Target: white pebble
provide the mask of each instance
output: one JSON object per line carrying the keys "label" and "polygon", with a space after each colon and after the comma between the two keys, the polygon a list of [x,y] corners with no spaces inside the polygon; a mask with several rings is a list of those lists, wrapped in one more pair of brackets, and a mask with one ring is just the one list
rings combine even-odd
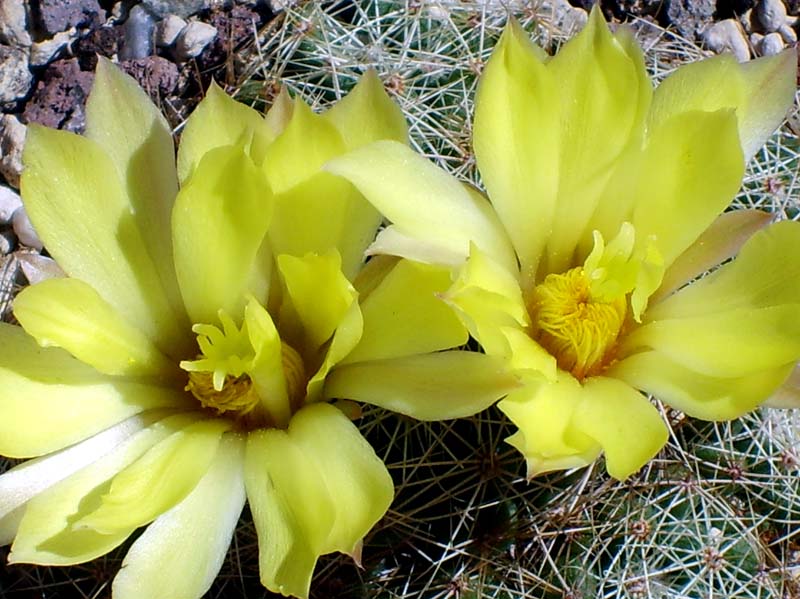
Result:
{"label": "white pebble", "polygon": [[65,273],[63,271],[53,259],[36,253],[28,252],[17,252],[15,256],[25,277],[31,285],[33,285],[47,279],[64,277]]}
{"label": "white pebble", "polygon": [[15,116],[10,114],[0,115],[0,173],[12,187],[19,188],[19,181],[23,166],[22,157],[26,134],[26,126]]}
{"label": "white pebble", "polygon": [[786,43],[787,44],[793,44],[798,41],[797,35],[792,27],[787,23],[779,28],[778,32]]}
{"label": "white pebble", "polygon": [[12,231],[4,231],[0,233],[0,255],[5,256],[11,252],[14,248],[16,244],[16,239]]}
{"label": "white pebble", "polygon": [[15,211],[12,217],[12,225],[14,232],[21,243],[37,250],[42,250],[43,244],[39,238],[32,225],[25,210],[24,205]]}
{"label": "white pebble", "polygon": [[731,52],[739,62],[744,62],[750,59],[750,52],[747,40],[741,27],[737,21],[733,19],[726,19],[713,24],[703,31],[702,37],[705,44],[709,49],[716,53]]}
{"label": "white pebble", "polygon": [[761,42],[760,47],[760,52],[761,56],[772,56],[781,52],[785,47],[784,42],[780,34],[776,32],[772,32],[765,36]]}
{"label": "white pebble", "polygon": [[756,14],[762,26],[767,33],[778,31],[782,26],[786,24],[787,11],[785,6],[781,0],[760,0],[756,7]]}
{"label": "white pebble", "polygon": [[216,28],[208,24],[196,21],[192,21],[182,30],[175,43],[177,59],[182,60],[197,57],[210,42],[216,37],[217,33]]}
{"label": "white pebble", "polygon": [[160,47],[167,47],[173,45],[176,41],[180,34],[187,25],[186,21],[178,16],[172,14],[167,16],[158,23],[156,29],[156,44]]}
{"label": "white pebble", "polygon": [[22,206],[22,202],[18,193],[9,187],[0,186],[0,224],[6,224],[10,222],[16,210]]}

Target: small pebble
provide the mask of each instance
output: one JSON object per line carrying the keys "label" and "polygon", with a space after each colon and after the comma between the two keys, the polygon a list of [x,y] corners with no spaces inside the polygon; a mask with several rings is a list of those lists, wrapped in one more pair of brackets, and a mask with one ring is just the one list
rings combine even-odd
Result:
{"label": "small pebble", "polygon": [[142,4],[153,14],[159,17],[163,18],[170,14],[173,14],[183,18],[187,18],[204,10],[210,8],[211,4],[210,0],[142,0]]}
{"label": "small pebble", "polygon": [[756,15],[765,32],[769,33],[777,31],[786,24],[787,15],[787,11],[785,6],[781,0],[759,0],[756,9]]}
{"label": "small pebble", "polygon": [[27,0],[0,0],[0,42],[13,46],[24,48],[31,47],[32,40],[27,28],[27,14],[26,5],[28,4]]}
{"label": "small pebble", "polygon": [[798,39],[796,33],[792,27],[788,23],[781,26],[778,31],[784,41],[788,44],[792,44],[796,43]]}
{"label": "small pebble", "polygon": [[77,31],[74,27],[65,31],[58,33],[51,39],[39,42],[33,44],[30,51],[30,64],[33,66],[43,66],[49,64],[56,55],[71,42],[77,38]]}
{"label": "small pebble", "polygon": [[130,60],[143,58],[153,54],[153,43],[155,27],[155,20],[152,14],[140,5],[136,5],[130,11],[128,17],[123,26],[123,39],[119,55],[119,60]]}
{"label": "small pebble", "polygon": [[22,201],[18,193],[9,187],[4,186],[0,186],[0,224],[6,224],[10,223],[14,214],[22,205]]}
{"label": "small pebble", "polygon": [[173,45],[176,41],[178,37],[187,24],[185,20],[176,15],[169,15],[158,23],[156,30],[156,44],[160,47],[168,47]]}
{"label": "small pebble", "polygon": [[217,36],[217,29],[209,24],[193,21],[186,26],[178,37],[175,43],[176,53],[177,58],[182,61],[199,56],[205,47]]}
{"label": "small pebble", "polygon": [[772,56],[781,52],[785,47],[783,39],[779,33],[775,32],[766,35],[761,42],[760,47],[760,52],[761,56]]}
{"label": "small pebble", "polygon": [[13,102],[26,96],[31,87],[33,80],[29,67],[28,53],[21,49],[13,47],[0,45],[0,104]]}
{"label": "small pebble", "polygon": [[19,189],[19,181],[22,170],[22,155],[26,134],[26,126],[14,115],[7,114],[0,116],[0,173],[11,186]]}
{"label": "small pebble", "polygon": [[5,256],[11,252],[15,248],[16,244],[16,237],[12,231],[6,230],[1,232],[0,233],[0,255]]}
{"label": "small pebble", "polygon": [[726,19],[713,24],[705,30],[702,35],[703,41],[708,48],[715,53],[732,52],[736,59],[740,62],[744,62],[750,59],[750,52],[747,39],[745,37],[743,30],[736,20],[732,19]]}
{"label": "small pebble", "polygon": [[40,251],[43,249],[43,244],[36,233],[23,205],[15,211],[12,217],[12,225],[14,232],[19,240],[22,244]]}
{"label": "small pebble", "polygon": [[33,285],[47,279],[64,277],[65,273],[63,271],[53,259],[36,253],[18,251],[15,256],[22,271],[29,284]]}

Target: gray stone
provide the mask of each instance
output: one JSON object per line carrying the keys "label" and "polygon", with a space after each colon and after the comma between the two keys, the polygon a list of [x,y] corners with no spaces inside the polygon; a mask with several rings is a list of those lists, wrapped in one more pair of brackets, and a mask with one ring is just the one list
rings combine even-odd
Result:
{"label": "gray stone", "polygon": [[39,25],[47,37],[51,37],[60,31],[64,31],[72,27],[82,28],[101,24],[104,20],[105,13],[100,6],[97,0],[38,0],[38,15]]}
{"label": "gray stone", "polygon": [[209,43],[213,41],[217,34],[217,29],[211,25],[197,21],[191,21],[183,30],[175,43],[176,57],[180,60],[185,60],[199,56],[202,51]]}
{"label": "gray stone", "polygon": [[13,230],[20,242],[25,245],[40,251],[43,249],[43,245],[30,221],[24,206],[20,206],[14,213],[12,217],[12,224]]}
{"label": "gray stone", "polygon": [[750,52],[748,43],[743,30],[739,24],[735,19],[726,19],[713,24],[703,32],[702,37],[703,41],[707,48],[716,53],[731,52],[739,62],[744,62],[750,59]]}
{"label": "gray stone", "polygon": [[0,232],[0,255],[5,256],[11,252],[16,246],[16,238],[13,232],[8,230]]}
{"label": "gray stone", "polygon": [[5,186],[0,186],[0,224],[8,224],[11,220],[16,210],[22,207],[22,203],[21,198],[17,192],[10,188]]}
{"label": "gray stone", "polygon": [[18,48],[0,45],[0,104],[13,102],[26,96],[30,89],[33,79],[29,67],[28,53]]}
{"label": "gray stone", "polygon": [[786,24],[787,15],[787,11],[785,6],[781,0],[760,0],[755,9],[757,18],[766,33],[776,32]]}
{"label": "gray stone", "polygon": [[20,268],[29,284],[33,285],[48,279],[64,277],[65,274],[55,261],[48,257],[43,256],[37,253],[30,252],[18,251],[15,255]]}
{"label": "gray stone", "polygon": [[123,39],[119,53],[119,60],[131,60],[144,58],[154,53],[155,19],[151,13],[140,5],[136,5],[131,10],[123,26]]}
{"label": "gray stone", "polygon": [[783,25],[778,29],[777,33],[779,33],[786,44],[793,44],[798,41],[797,35],[793,28],[787,23]]}
{"label": "gray stone", "polygon": [[781,52],[785,46],[783,39],[780,34],[776,32],[773,32],[768,34],[763,38],[759,47],[760,56],[772,56]]}
{"label": "gray stone", "polygon": [[211,3],[207,0],[142,0],[142,5],[155,15],[161,18],[171,14],[176,15],[185,19],[210,7]]}
{"label": "gray stone", "polygon": [[28,17],[27,10],[27,3],[22,0],[0,0],[0,43],[6,44],[23,48],[31,46],[32,40],[27,28]]}
{"label": "gray stone", "polygon": [[77,38],[78,34],[76,29],[73,27],[68,30],[58,33],[51,39],[35,43],[31,46],[30,55],[30,64],[33,66],[43,66],[48,64],[55,58],[57,54],[71,42]]}
{"label": "gray stone", "polygon": [[159,22],[156,28],[156,44],[160,47],[168,47],[174,44],[182,31],[186,27],[187,23],[184,19],[176,15],[169,15]]}
{"label": "gray stone", "polygon": [[52,128],[63,129],[78,133],[82,132],[85,126],[85,103],[90,91],[94,76],[92,72],[81,71],[76,58],[55,60],[44,70],[32,96],[25,106],[23,117],[27,123],[36,122]]}
{"label": "gray stone", "polygon": [[695,39],[712,23],[715,10],[715,4],[714,0],[668,0],[667,7],[667,16],[669,21],[678,31],[682,35],[690,40]]}
{"label": "gray stone", "polygon": [[22,162],[22,154],[25,142],[26,132],[26,126],[14,115],[7,114],[0,116],[0,173],[10,185],[18,189],[20,176],[23,167]]}

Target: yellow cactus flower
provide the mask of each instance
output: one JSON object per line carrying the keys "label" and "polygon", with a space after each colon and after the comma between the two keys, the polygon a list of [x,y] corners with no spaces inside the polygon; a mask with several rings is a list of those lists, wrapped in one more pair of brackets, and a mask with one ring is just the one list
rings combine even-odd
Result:
{"label": "yellow cactus flower", "polygon": [[[678,68],[653,91],[640,49],[627,28],[611,33],[597,8],[584,29],[552,58],[531,43],[517,23],[510,23],[482,73],[476,100],[473,143],[478,167],[491,202],[399,144],[383,140],[332,161],[326,168],[351,180],[391,222],[369,250],[457,267],[456,281],[445,296],[489,355],[505,355],[527,383],[498,404],[519,429],[509,440],[526,458],[529,475],[590,464],[604,451],[608,473],[623,480],[654,456],[667,440],[667,427],[642,390],[697,418],[730,419],[754,408],[785,380],[800,354],[800,265],[786,258],[800,252],[800,223],[780,223],[761,230],[770,216],[756,212],[722,213],[740,186],[745,164],[780,123],[794,95],[795,51],[739,65],[727,54]],[[698,281],[694,279],[738,253],[738,258]]]}
{"label": "yellow cactus flower", "polygon": [[394,487],[387,469],[347,416],[328,399],[356,398],[423,419],[453,418],[481,410],[518,384],[499,359],[456,350],[469,337],[466,328],[439,298],[452,281],[446,268],[382,257],[363,265],[362,253],[376,232],[380,216],[350,184],[318,169],[327,159],[379,138],[406,140],[405,122],[373,72],[366,75],[349,96],[321,116],[283,93],[265,118],[213,87],[186,124],[176,163],[171,132],[165,120],[133,80],[101,58],[87,110],[86,137],[31,125],[25,150],[22,188],[26,209],[47,249],[69,276],[33,285],[19,293],[13,311],[22,327],[0,324],[0,455],[29,459],[0,477],[0,545],[12,542],[10,562],[65,566],[92,560],[117,546],[143,525],[111,587],[114,599],[200,598],[210,587],[221,566],[243,506],[248,499],[258,535],[261,582],[272,591],[306,598],[317,557],[338,550],[358,559],[362,538],[391,505]]}

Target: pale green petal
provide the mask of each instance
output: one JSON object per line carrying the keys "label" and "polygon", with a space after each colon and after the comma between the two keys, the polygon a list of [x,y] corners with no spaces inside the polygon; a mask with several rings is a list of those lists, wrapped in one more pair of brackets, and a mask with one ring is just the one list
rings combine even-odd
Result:
{"label": "pale green petal", "polygon": [[111,534],[145,525],[183,500],[195,487],[213,463],[223,433],[234,425],[230,420],[213,419],[198,422],[187,426],[151,448],[144,455],[113,478],[110,488],[101,498],[99,507],[74,524],[76,528],[87,527],[104,534]]}
{"label": "pale green petal", "polygon": [[393,498],[392,480],[383,464],[347,417],[329,404],[313,404],[296,413],[287,431],[273,429],[252,434],[248,441],[245,463],[245,478],[248,497],[258,533],[261,581],[270,591],[307,598],[315,562],[320,555],[340,551],[358,558],[361,540],[387,510]]}
{"label": "pale green petal", "polygon": [[351,399],[375,405],[425,421],[440,420],[470,416],[483,410],[518,386],[517,378],[509,372],[503,359],[466,351],[447,351],[407,357],[356,363],[337,368],[329,375],[324,391],[325,397]]}
{"label": "pale green petal", "polygon": [[164,351],[174,356],[186,352],[188,339],[162,288],[158,269],[152,260],[126,194],[120,182],[115,164],[95,141],[69,133],[32,125],[28,129],[24,157],[25,167],[21,181],[25,207],[37,232],[52,256],[67,274],[90,284],[102,297],[133,322]]}
{"label": "pale green petal", "polygon": [[463,184],[402,144],[392,141],[378,141],[351,152],[328,163],[326,169],[351,181],[377,209],[389,219],[403,236],[429,244],[436,244],[444,250],[467,258],[471,240],[481,249],[510,270],[516,269],[516,263],[510,243],[503,228],[488,202],[478,194],[474,194]]}
{"label": "pale green petal", "polygon": [[435,239],[420,239],[404,234],[395,225],[390,225],[380,230],[375,240],[366,250],[366,254],[373,257],[382,256],[389,256],[406,258],[414,261],[445,266],[458,267],[464,263],[464,255],[462,251],[443,246]]}
{"label": "pale green petal", "polygon": [[705,231],[730,202],[739,188],[744,170],[744,165],[737,138],[735,114],[727,109],[712,113],[689,112],[674,117],[652,136],[646,149],[640,169],[639,195],[632,221],[636,231],[638,245],[651,241],[660,252],[666,268]]}
{"label": "pale green petal", "polygon": [[738,417],[754,408],[772,394],[786,378],[794,367],[793,363],[769,370],[756,372],[746,376],[734,378],[717,378],[708,376],[676,363],[659,352],[649,351],[635,354],[613,365],[606,375],[620,379],[637,388],[652,394],[669,405],[693,417],[708,420],[726,420]]}
{"label": "pale green petal", "polygon": [[657,293],[650,300],[656,303],[696,277],[734,256],[753,234],[768,224],[772,218],[771,214],[757,210],[735,210],[721,215],[681,254],[677,258],[666,272]]}
{"label": "pale green petal", "polygon": [[174,374],[175,364],[161,353],[159,349],[138,329],[130,324],[120,313],[87,284],[76,278],[57,278],[43,281],[22,291],[14,300],[14,315],[27,332],[43,347],[61,347],[83,362],[106,374],[128,376],[147,376],[168,378]]}
{"label": "pale green petal", "polygon": [[543,52],[531,43],[527,35],[513,19],[507,26],[481,75],[475,102],[473,143],[478,167],[494,207],[509,234],[520,260],[523,277],[528,281],[534,280],[538,260],[549,235],[555,210],[558,181],[560,102],[555,79],[545,66]]}
{"label": "pale green petal", "polygon": [[244,441],[239,435],[225,435],[207,472],[187,498],[153,522],[136,541],[128,552],[112,587],[113,597],[119,599],[199,599],[209,590],[223,563],[245,501],[243,474]]}
{"label": "pale green petal", "polygon": [[123,443],[130,437],[152,423],[158,417],[154,411],[143,415],[136,415],[77,444],[55,453],[21,463],[0,476],[0,520],[24,504],[43,491],[99,459]]}
{"label": "pale green petal", "polygon": [[[309,254],[301,258],[288,255],[281,255],[277,257],[278,268],[285,284],[286,292],[280,316],[280,324],[283,334],[292,340],[296,340],[294,346],[305,358],[315,356],[320,347],[329,340],[347,312],[357,295],[353,287],[341,272],[341,261],[337,252],[331,251],[324,255]],[[288,326],[288,332],[283,331]]]}
{"label": "pale green petal", "polygon": [[288,124],[291,119],[294,108],[294,101],[290,96],[285,86],[281,86],[280,90],[266,114],[264,118],[270,133],[268,140],[270,143],[281,134]]}
{"label": "pale green petal", "polygon": [[659,452],[668,439],[668,430],[656,408],[640,393],[622,381],[604,377],[591,377],[584,382],[581,400],[575,411],[571,426],[595,440],[602,446],[606,460],[606,469],[611,476],[622,481],[635,472]]}
{"label": "pale green petal", "polygon": [[796,68],[796,53],[790,49],[778,55],[760,58],[740,65],[731,55],[726,54],[680,67],[661,84],[656,91],[650,116],[650,127],[655,130],[666,124],[674,115],[694,110],[699,110],[712,112],[723,108],[736,109],[740,141],[745,159],[749,160],[783,120],[794,96]]}
{"label": "pale green petal", "polygon": [[108,377],[80,362],[60,348],[43,349],[19,327],[2,323],[0,329],[0,401],[0,455],[19,458],[41,455],[77,442],[145,410],[162,407],[178,407],[191,405],[182,390],[148,385]]}
{"label": "pale green petal", "polygon": [[132,214],[159,276],[166,295],[176,314],[184,321],[183,307],[175,275],[173,261],[167,258],[173,254],[170,227],[170,217],[178,187],[172,131],[165,118],[137,82],[101,55],[98,60],[91,92],[86,105],[86,136],[99,144],[113,162],[132,209]]}
{"label": "pale green petal", "polygon": [[795,365],[787,379],[778,388],[762,405],[773,408],[783,409],[800,408],[800,366]]}
{"label": "pale green petal", "polygon": [[33,563],[45,565],[69,565],[88,561],[106,553],[124,541],[133,531],[135,527],[110,534],[102,534],[87,528],[72,529],[75,523],[99,505],[101,495],[109,488],[111,477],[135,460],[155,444],[192,421],[193,416],[187,414],[169,417],[135,434],[118,446],[111,452],[74,474],[52,486],[29,501],[8,560],[13,563]]}
{"label": "pale green petal", "polygon": [[269,138],[274,137],[263,116],[254,109],[230,98],[213,80],[205,96],[191,114],[181,134],[181,139],[177,159],[177,169],[181,184],[185,185],[187,181],[199,166],[204,156],[213,149],[223,146],[237,145],[249,151],[254,135],[263,135]]}
{"label": "pale green petal", "polygon": [[375,70],[369,69],[350,92],[322,116],[337,128],[348,149],[354,149],[368,143],[382,139],[391,139],[406,144],[408,136],[406,122],[400,107],[389,98]]}
{"label": "pale green petal", "polygon": [[322,363],[307,384],[305,402],[312,403],[323,399],[323,391],[329,372],[348,355],[357,345],[362,335],[363,327],[363,320],[359,303],[354,301],[350,306],[338,326],[323,358]]}
{"label": "pale green petal", "polygon": [[570,430],[572,418],[581,401],[582,391],[580,384],[569,375],[560,370],[557,381],[530,385],[511,393],[498,403],[498,407],[518,427],[519,431],[506,440],[526,457],[528,478],[550,471],[584,466],[595,460],[600,452],[600,446],[590,438]]}
{"label": "pale green petal", "polygon": [[739,377],[775,368],[800,359],[800,303],[759,308],[741,308],[693,317],[657,320],[635,330],[622,342],[621,351],[624,355],[635,348],[649,348],[659,351],[681,365],[712,377]]}
{"label": "pale green petal", "polygon": [[451,282],[449,271],[444,268],[401,260],[379,285],[361,304],[363,320],[363,334],[359,343],[346,359],[347,363],[369,360],[391,358],[431,352],[463,345],[468,341],[468,332],[454,313],[439,296],[449,287]]}
{"label": "pale green petal", "polygon": [[800,303],[800,261],[786,258],[800,253],[800,224],[789,221],[782,221],[756,232],[744,245],[734,261],[724,265],[711,274],[685,287],[651,308],[647,315],[647,320],[655,320],[702,316],[735,309],[767,307],[774,305]]}
{"label": "pale green petal", "polygon": [[262,406],[279,427],[289,423],[290,407],[286,380],[283,370],[282,343],[271,316],[255,299],[251,298],[245,308],[245,321],[250,342],[256,354],[247,372],[261,401]]}
{"label": "pale green petal", "polygon": [[261,248],[271,215],[272,197],[263,175],[239,147],[226,146],[214,149],[204,155],[195,174],[179,193],[173,213],[172,227],[176,269],[181,290],[190,318],[194,323],[217,323],[217,311],[221,309],[232,315],[240,315],[245,305],[245,294],[251,293],[258,298],[266,298],[269,287],[269,274]]}
{"label": "pale green petal", "polygon": [[643,117],[650,102],[649,79],[639,56],[630,54],[630,43],[624,45],[610,33],[599,8],[595,6],[585,28],[562,47],[553,59],[547,63],[547,69],[558,85],[561,106],[558,198],[555,205],[555,215],[547,246],[547,272],[561,272],[573,265],[573,253],[590,219],[601,194],[609,182],[618,161],[629,146],[639,146],[645,123]]}

